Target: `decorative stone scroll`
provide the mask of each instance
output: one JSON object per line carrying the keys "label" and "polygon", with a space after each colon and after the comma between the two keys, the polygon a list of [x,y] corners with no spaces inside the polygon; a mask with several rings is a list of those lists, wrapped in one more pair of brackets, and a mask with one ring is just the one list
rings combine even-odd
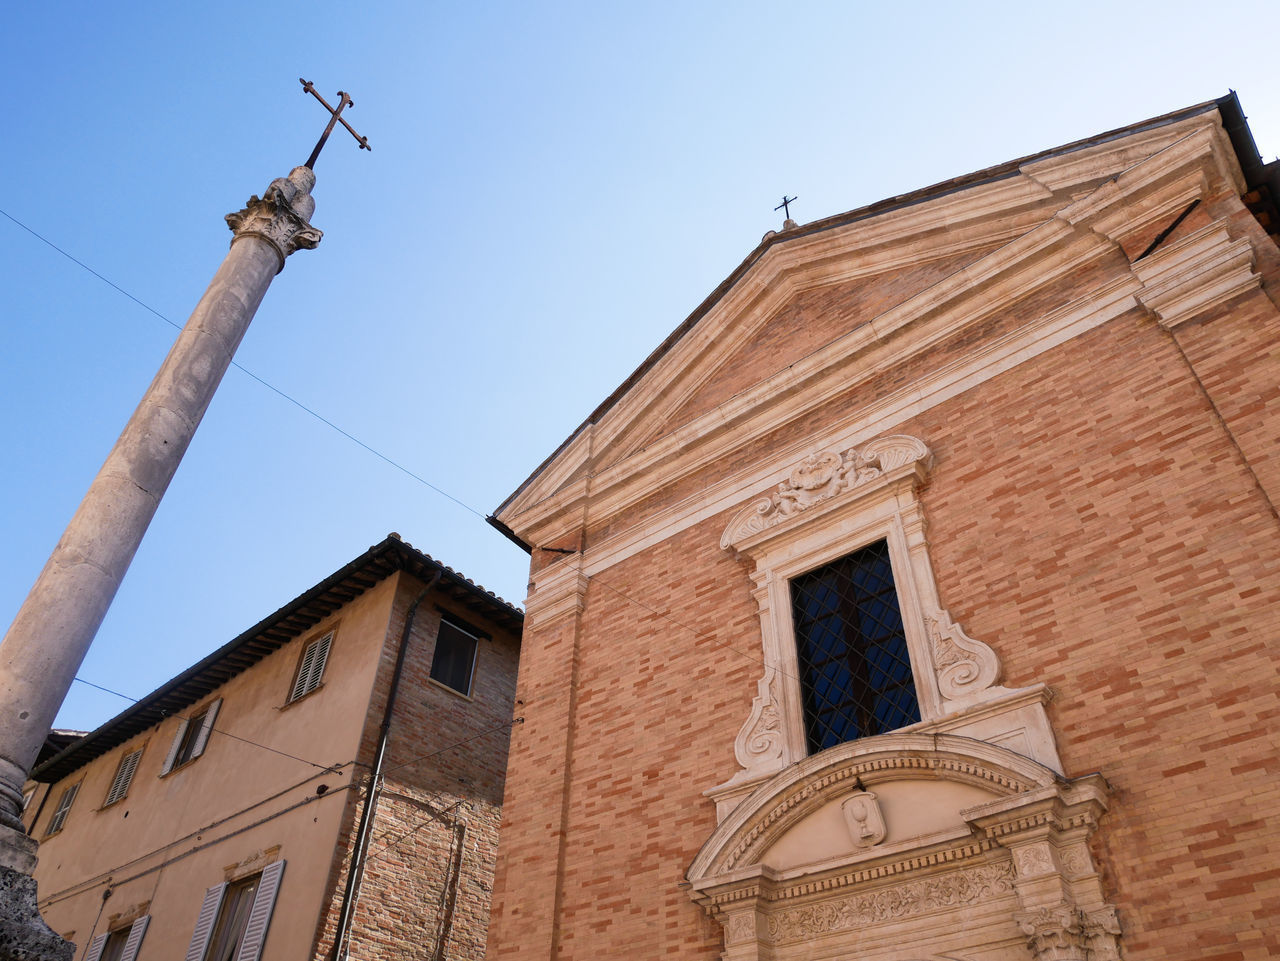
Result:
{"label": "decorative stone scroll", "polygon": [[978,693],[992,686],[999,677],[999,662],[990,647],[970,637],[952,620],[947,612],[940,610],[931,615],[926,615],[925,620],[931,646],[938,685],[944,698],[956,700]]}
{"label": "decorative stone scroll", "polygon": [[821,451],[809,455],[792,469],[786,480],[779,484],[775,492],[751,504],[734,517],[721,537],[721,548],[728,549],[823,502],[860,487],[866,486],[904,466],[920,464],[926,472],[932,455],[921,440],[904,435],[892,435],[843,452]]}
{"label": "decorative stone scroll", "polygon": [[759,682],[751,713],[735,741],[735,757],[744,768],[765,767],[776,767],[784,758],[785,735],[783,729],[783,721],[778,699],[772,691],[778,673],[771,666]]}
{"label": "decorative stone scroll", "polygon": [[[775,489],[735,512],[723,533],[720,546],[754,562],[755,597],[759,607],[764,666],[749,713],[733,744],[740,770],[726,783],[708,789],[722,819],[755,785],[808,754],[794,630],[789,580],[880,539],[887,542],[921,713],[920,725],[1025,746],[1030,755],[1052,766],[1060,765],[1042,705],[1016,707],[1008,699],[1031,696],[1031,689],[1012,691],[1000,685],[1000,660],[989,646],[969,636],[941,605],[929,553],[918,490],[933,463],[933,455],[922,439],[892,434],[849,449],[817,450],[793,465]],[[989,707],[1003,698],[1006,708]]]}

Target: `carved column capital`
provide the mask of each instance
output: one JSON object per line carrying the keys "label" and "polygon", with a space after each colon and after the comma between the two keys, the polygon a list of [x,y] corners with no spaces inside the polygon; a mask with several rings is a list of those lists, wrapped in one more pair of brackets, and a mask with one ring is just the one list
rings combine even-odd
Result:
{"label": "carved column capital", "polygon": [[285,259],[298,249],[315,249],[322,237],[322,232],[310,225],[309,218],[314,212],[315,203],[310,193],[315,183],[315,175],[308,167],[295,167],[287,177],[273,180],[261,198],[253,194],[242,210],[226,215],[226,222],[234,234],[232,244],[246,237],[258,237],[271,245],[280,260],[277,272],[283,269]]}
{"label": "carved column capital", "polygon": [[1015,916],[1020,929],[1026,935],[1028,947],[1036,961],[1087,961],[1085,938],[1085,919],[1083,913],[1073,905],[1061,905],[1052,907],[1044,907]]}
{"label": "carved column capital", "polygon": [[1107,904],[1092,910],[1086,910],[1074,905],[1063,904],[1024,912],[1015,918],[1036,961],[1116,961],[1120,958],[1118,940],[1121,930],[1115,909]]}

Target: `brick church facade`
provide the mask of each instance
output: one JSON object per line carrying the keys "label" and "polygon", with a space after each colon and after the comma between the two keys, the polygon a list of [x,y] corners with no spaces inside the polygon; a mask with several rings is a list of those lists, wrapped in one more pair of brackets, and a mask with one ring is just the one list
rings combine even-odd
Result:
{"label": "brick church facade", "polygon": [[1253,959],[1280,955],[1280,735],[1276,637],[1280,630],[1280,460],[1280,257],[1274,235],[1276,165],[1263,166],[1234,95],[838,216],[774,232],[497,511],[494,519],[533,552],[517,694],[526,723],[513,730],[488,957],[1002,961],[1006,959]]}

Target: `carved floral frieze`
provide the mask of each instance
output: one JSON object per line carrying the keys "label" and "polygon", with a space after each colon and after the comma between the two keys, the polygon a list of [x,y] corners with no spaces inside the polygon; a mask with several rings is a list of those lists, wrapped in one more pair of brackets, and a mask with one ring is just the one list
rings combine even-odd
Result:
{"label": "carved floral frieze", "polygon": [[828,934],[835,931],[852,929],[1012,895],[1014,891],[1014,871],[1007,861],[892,886],[870,893],[839,898],[784,911],[768,919],[769,939],[776,943],[806,939]]}

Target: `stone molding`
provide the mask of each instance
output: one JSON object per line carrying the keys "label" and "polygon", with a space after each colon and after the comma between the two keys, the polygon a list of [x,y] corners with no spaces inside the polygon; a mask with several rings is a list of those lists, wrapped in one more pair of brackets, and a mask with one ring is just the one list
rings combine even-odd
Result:
{"label": "stone molding", "polygon": [[540,627],[563,617],[576,615],[584,611],[589,578],[579,567],[571,565],[572,558],[536,573],[525,603],[526,625],[536,624]]}
{"label": "stone molding", "polygon": [[980,901],[1012,895],[1014,891],[1012,867],[1006,862],[1000,862],[915,881],[910,881],[870,893],[854,895],[784,911],[770,917],[768,921],[768,938],[774,944],[809,940],[835,931],[856,929],[892,920],[908,918],[949,908],[971,905]]}
{"label": "stone molding", "polygon": [[[687,424],[593,470],[640,420],[660,422],[677,408],[647,409],[646,403],[666,404],[678,392],[669,381],[692,366],[707,367],[702,379],[777,309],[745,295],[748,288],[783,292],[779,305],[797,291],[785,281],[794,255],[794,270],[811,260],[815,267],[866,258],[834,256],[843,243],[905,244],[919,257],[919,246],[907,243],[919,224],[895,211],[827,235],[821,233],[773,246],[747,276],[643,378],[644,389],[633,389],[596,423],[585,425],[539,473],[500,510],[500,519],[527,540],[543,543],[556,539],[565,522],[580,523],[590,476],[590,523],[600,522],[725,454],[726,433],[739,445],[815,408],[856,381],[1010,307],[1029,292],[1111,254],[1129,235],[1122,222],[1133,216],[1147,224],[1168,216],[1181,203],[1242,182],[1217,114],[1206,113],[1151,132],[1136,133],[1119,143],[1029,164],[1023,174],[1039,193],[1037,202],[1022,187],[1021,204],[1046,203],[1071,192],[1067,183],[1085,191],[1035,222],[1020,221],[1019,233],[979,260]],[[990,206],[998,197],[976,186],[944,202],[994,215],[1008,212]],[[1091,307],[1095,326],[1111,317],[1095,290],[1076,307]],[[556,461],[562,455],[575,461],[580,477],[571,482]],[[940,197],[911,212],[913,217],[939,209]],[[812,287],[839,281],[825,275]],[[1013,364],[1032,354],[1010,353]],[[1140,281],[1130,276],[1130,296]],[[735,321],[738,314],[750,315],[749,322]],[[893,334],[892,352],[883,340]],[[578,442],[589,433],[590,445]]]}
{"label": "stone molding", "polygon": [[1225,220],[1219,220],[1133,264],[1132,270],[1143,282],[1143,289],[1137,293],[1138,300],[1155,314],[1162,326],[1170,330],[1197,319],[1217,307],[1261,286],[1262,278],[1254,269],[1255,253],[1248,239],[1231,240]]}
{"label": "stone molding", "polygon": [[731,520],[720,541],[721,549],[731,548],[747,552],[761,543],[774,527],[780,527],[784,531],[806,519],[800,516],[810,509],[839,496],[854,493],[871,495],[910,471],[918,481],[923,481],[932,463],[932,454],[921,440],[904,435],[892,435],[843,452],[824,450],[813,452],[792,468],[786,480],[779,484],[777,490],[743,509]]}
{"label": "stone molding", "polygon": [[903,777],[950,780],[974,785],[1000,797],[1020,796],[1044,788],[1052,788],[1061,777],[1049,767],[995,745],[949,734],[892,733],[842,744],[800,761],[761,784],[720,823],[690,868],[690,878],[730,871],[752,861],[794,823],[822,805],[847,793],[854,784],[861,790],[873,789],[877,782]]}
{"label": "stone molding", "polygon": [[[1070,780],[1020,755],[995,746],[948,735],[891,734],[841,745],[802,761],[763,784],[713,831],[687,872],[690,897],[725,927],[725,958],[782,961],[853,956],[870,961],[897,959],[903,942],[934,946],[924,953],[957,956],[982,948],[984,958],[1022,961],[1030,956],[1047,961],[1112,961],[1119,958],[1120,927],[1113,908],[1105,902],[1087,842],[1106,809],[1107,784],[1097,775]],[[872,792],[849,793],[849,785],[926,785],[949,781],[978,787],[994,800],[954,811],[955,831],[899,840],[884,851],[872,845],[831,860],[782,870],[765,866],[769,850],[790,831],[834,801]]]}
{"label": "stone molding", "polygon": [[722,812],[746,792],[744,786],[760,781],[807,754],[789,587],[790,578],[882,538],[887,541],[924,725],[1010,693],[999,685],[1000,663],[991,647],[967,635],[940,604],[916,488],[926,479],[934,457],[923,440],[905,435],[890,435],[847,450],[817,450],[796,463],[776,490],[738,510],[727,526],[719,544],[752,560],[761,622],[764,670],[747,717],[735,739],[734,752],[741,769],[730,781],[710,790]]}
{"label": "stone molding", "polygon": [[279,259],[278,272],[283,269],[287,256],[300,249],[314,249],[322,239],[322,231],[310,225],[309,218],[314,212],[314,200],[309,194],[315,183],[314,173],[306,167],[295,167],[287,177],[273,180],[261,198],[254,194],[240,211],[226,215],[225,220],[234,234],[232,244],[247,237],[257,237],[271,246]]}

